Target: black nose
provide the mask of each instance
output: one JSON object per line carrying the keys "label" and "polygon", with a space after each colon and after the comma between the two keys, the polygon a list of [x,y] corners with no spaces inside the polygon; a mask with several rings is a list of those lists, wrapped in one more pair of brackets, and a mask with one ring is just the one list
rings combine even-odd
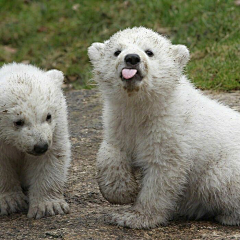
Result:
{"label": "black nose", "polygon": [[37,154],[41,154],[45,153],[48,149],[48,144],[44,143],[45,144],[36,144],[34,147],[34,152]]}
{"label": "black nose", "polygon": [[129,54],[125,56],[125,61],[128,66],[136,66],[140,61],[140,56],[136,54]]}

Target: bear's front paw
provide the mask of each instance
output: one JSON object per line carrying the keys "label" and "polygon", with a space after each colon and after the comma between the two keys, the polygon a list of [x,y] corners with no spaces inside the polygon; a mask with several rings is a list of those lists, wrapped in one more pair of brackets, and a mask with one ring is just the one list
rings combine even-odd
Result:
{"label": "bear's front paw", "polygon": [[52,216],[60,214],[66,214],[70,212],[69,206],[66,202],[65,200],[51,200],[53,201],[48,200],[48,201],[41,202],[35,205],[30,206],[28,213],[28,218],[32,218],[39,219],[43,217],[50,216]]}
{"label": "bear's front paw", "polygon": [[103,182],[99,181],[99,188],[104,198],[113,204],[129,204],[135,202],[138,192],[138,185],[134,178],[130,180],[132,181],[126,181],[126,179],[118,179],[109,184],[103,184]]}
{"label": "bear's front paw", "polygon": [[22,211],[26,210],[28,207],[27,201],[27,197],[20,191],[18,192],[13,192],[0,194],[0,215],[8,215],[8,214]]}
{"label": "bear's front paw", "polygon": [[135,229],[147,229],[154,228],[160,225],[166,225],[167,221],[159,216],[153,215],[155,214],[150,215],[130,209],[126,211],[121,213],[116,212],[105,216],[105,221],[106,223]]}

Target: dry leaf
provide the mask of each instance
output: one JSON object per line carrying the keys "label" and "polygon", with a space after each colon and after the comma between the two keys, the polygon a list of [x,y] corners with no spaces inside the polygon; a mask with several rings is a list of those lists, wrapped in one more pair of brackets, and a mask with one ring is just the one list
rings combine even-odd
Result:
{"label": "dry leaf", "polygon": [[15,48],[13,48],[9,46],[4,46],[4,50],[7,52],[12,53],[16,53],[17,51],[17,49]]}
{"label": "dry leaf", "polygon": [[76,4],[74,5],[73,5],[72,9],[75,11],[77,11],[80,6],[80,4]]}
{"label": "dry leaf", "polygon": [[240,0],[237,0],[234,2],[236,6],[240,6]]}

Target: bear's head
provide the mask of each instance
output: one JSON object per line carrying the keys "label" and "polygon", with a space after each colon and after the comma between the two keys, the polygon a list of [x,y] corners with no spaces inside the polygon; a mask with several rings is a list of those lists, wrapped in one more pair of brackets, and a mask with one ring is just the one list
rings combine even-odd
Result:
{"label": "bear's head", "polygon": [[57,124],[62,123],[60,122],[64,99],[61,89],[61,85],[64,78],[63,73],[57,70],[43,71],[31,65],[19,64],[14,63],[5,65],[0,70],[0,141],[13,146],[17,148],[19,151],[33,155],[42,155],[50,149],[54,140],[54,132]]}
{"label": "bear's head", "polygon": [[133,28],[120,31],[115,34],[108,40],[103,43],[93,43],[88,50],[88,54],[94,68],[95,81],[99,84],[101,90],[106,91],[110,91],[114,94],[119,91],[136,92],[140,90],[156,90],[160,91],[168,89],[173,89],[179,79],[182,75],[183,69],[189,59],[189,52],[186,46],[180,45],[173,45],[168,39],[149,29],[142,27],[135,27]]}

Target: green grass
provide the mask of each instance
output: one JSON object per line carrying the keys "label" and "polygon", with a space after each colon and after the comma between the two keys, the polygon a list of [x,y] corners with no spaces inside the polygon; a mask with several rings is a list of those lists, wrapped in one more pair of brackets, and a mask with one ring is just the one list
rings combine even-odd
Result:
{"label": "green grass", "polygon": [[88,81],[91,77],[91,67],[87,55],[87,48],[92,42],[105,40],[118,30],[134,26],[146,26],[166,35],[175,43],[185,44],[191,51],[191,59],[186,70],[190,79],[201,89],[230,90],[240,89],[240,6],[235,6],[234,1],[220,0],[139,0],[117,1],[110,0],[106,1],[98,0],[66,0],[62,1],[56,0],[24,0],[0,0],[0,64],[14,61],[19,62],[28,62],[46,69],[56,68],[61,70],[65,73],[67,82],[72,84],[76,88],[89,88]]}

